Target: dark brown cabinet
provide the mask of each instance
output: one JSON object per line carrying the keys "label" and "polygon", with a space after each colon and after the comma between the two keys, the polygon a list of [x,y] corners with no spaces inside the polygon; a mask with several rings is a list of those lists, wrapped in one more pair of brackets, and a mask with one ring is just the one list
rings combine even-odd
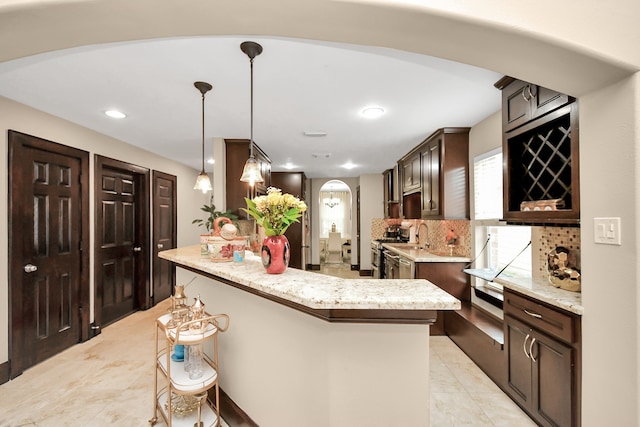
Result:
{"label": "dark brown cabinet", "polygon": [[470,219],[468,187],[469,176],[469,128],[448,127],[439,129],[397,162],[402,176],[403,187],[402,212],[405,218],[440,219]]}
{"label": "dark brown cabinet", "polygon": [[580,398],[580,320],[578,316],[547,306],[522,295],[505,290],[504,297],[504,329],[505,337],[507,378],[506,391],[540,426],[579,426]]}
{"label": "dark brown cabinet", "polygon": [[[451,295],[465,302],[471,302],[471,292],[470,277],[462,271],[467,263],[449,262],[420,262],[415,264],[415,278],[428,280]],[[439,310],[436,322],[431,327],[430,335],[445,335],[444,320],[444,312]]]}
{"label": "dark brown cabinet", "polygon": [[571,98],[567,95],[552,90],[541,86],[508,77],[505,77],[495,84],[502,90],[503,96],[502,114],[503,116],[504,131],[508,131],[525,124],[534,119],[542,116],[570,102]]}
{"label": "dark brown cabinet", "polygon": [[422,175],[422,210],[421,215],[423,219],[470,219],[468,188],[469,176],[469,141],[468,136],[469,128],[441,128],[424,141],[420,152]]}
{"label": "dark brown cabinet", "polygon": [[397,168],[388,169],[383,172],[383,188],[384,210],[384,214],[385,218],[398,218],[400,214],[399,210],[399,206],[397,185],[398,175]]}
{"label": "dark brown cabinet", "polygon": [[579,150],[578,104],[575,99],[542,87],[506,77],[495,84],[502,92],[503,130],[503,218],[510,223],[558,225],[578,225],[580,217]]}
{"label": "dark brown cabinet", "polygon": [[[304,263],[309,262],[308,256],[304,256],[308,250],[310,243],[308,240],[310,236],[305,214],[298,223],[293,223],[287,230],[285,234],[290,244],[290,254],[289,267],[304,269],[305,267]],[[302,172],[271,172],[271,185],[281,189],[283,193],[288,193],[306,201],[306,175]]]}
{"label": "dark brown cabinet", "polygon": [[245,139],[225,139],[226,171],[226,207],[241,218],[248,218],[248,215],[239,209],[246,207],[245,197],[252,198],[258,195],[266,194],[266,190],[271,184],[271,161],[267,155],[254,143],[254,156],[260,165],[262,174],[264,179],[264,183],[256,183],[253,187],[246,183],[240,181],[245,162],[249,158],[250,150],[249,140]]}
{"label": "dark brown cabinet", "polygon": [[402,159],[399,163],[399,167],[401,171],[402,181],[402,192],[404,195],[419,191],[421,186],[420,153],[418,152],[414,152],[407,157]]}

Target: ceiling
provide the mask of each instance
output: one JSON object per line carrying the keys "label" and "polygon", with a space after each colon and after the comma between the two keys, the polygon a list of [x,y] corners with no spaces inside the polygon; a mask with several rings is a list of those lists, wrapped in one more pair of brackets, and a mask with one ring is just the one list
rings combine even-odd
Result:
{"label": "ceiling", "polygon": [[[211,157],[213,137],[232,138],[250,138],[250,76],[249,59],[239,48],[241,41],[252,40],[261,44],[265,51],[254,60],[254,140],[271,158],[273,171],[302,170],[311,178],[355,177],[388,169],[403,155],[438,128],[448,126],[472,126],[500,109],[500,92],[492,86],[502,75],[491,71],[438,58],[390,49],[272,37],[207,36],[161,39],[87,46],[52,52],[0,63],[0,95],[198,169],[201,163],[201,93],[192,85],[196,81],[206,81],[214,86],[205,99],[205,125],[206,157]],[[373,120],[362,117],[361,110],[372,105],[384,107],[385,115]],[[115,120],[105,116],[103,111],[114,108],[126,113],[126,119]],[[324,132],[327,136],[305,136],[305,132]]]}

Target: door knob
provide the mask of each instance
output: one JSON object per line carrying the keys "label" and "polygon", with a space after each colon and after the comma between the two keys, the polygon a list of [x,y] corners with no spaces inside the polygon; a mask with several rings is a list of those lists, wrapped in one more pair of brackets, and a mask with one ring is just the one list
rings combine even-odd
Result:
{"label": "door knob", "polygon": [[38,268],[37,266],[30,264],[28,264],[24,266],[24,270],[26,273],[30,273],[34,272],[38,270]]}
{"label": "door knob", "polygon": [[142,248],[140,247],[134,247],[133,250],[135,252],[141,252],[142,250]]}
{"label": "door knob", "polygon": [[164,245],[163,247],[163,244],[157,244],[157,248],[159,249],[163,249]]}

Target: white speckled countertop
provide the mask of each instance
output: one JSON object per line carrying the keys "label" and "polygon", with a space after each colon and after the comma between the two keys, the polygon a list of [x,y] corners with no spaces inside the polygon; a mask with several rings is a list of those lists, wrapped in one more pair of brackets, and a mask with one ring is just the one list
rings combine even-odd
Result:
{"label": "white speckled countertop", "polygon": [[339,278],[292,268],[288,268],[283,274],[273,275],[266,273],[259,258],[248,251],[244,262],[213,262],[208,258],[200,257],[200,245],[159,252],[159,257],[190,268],[243,285],[261,292],[293,302],[314,309],[378,309],[401,310],[456,310],[461,308],[460,301],[427,280],[419,279],[410,280],[348,279]]}
{"label": "white speckled countertop", "polygon": [[[494,280],[494,282],[543,302],[578,315],[583,315],[583,307],[581,301],[581,293],[564,290],[550,285],[544,278],[520,278],[508,276],[506,272]],[[456,256],[449,256],[446,254],[428,252],[430,250],[418,249],[418,245],[406,243],[383,243],[383,247],[392,251],[397,254],[404,256],[416,262],[470,262],[471,258]]]}
{"label": "white speckled countertop", "polygon": [[404,243],[383,243],[383,247],[395,253],[403,256],[415,262],[470,262],[471,258],[455,255],[451,256],[447,254],[432,252],[427,249],[420,249],[416,244]]}
{"label": "white speckled countertop", "polygon": [[551,305],[579,315],[583,315],[583,307],[581,301],[581,293],[569,291],[551,286],[547,281],[542,278],[519,278],[502,275],[494,279],[494,282],[500,284],[504,287],[515,291]]}

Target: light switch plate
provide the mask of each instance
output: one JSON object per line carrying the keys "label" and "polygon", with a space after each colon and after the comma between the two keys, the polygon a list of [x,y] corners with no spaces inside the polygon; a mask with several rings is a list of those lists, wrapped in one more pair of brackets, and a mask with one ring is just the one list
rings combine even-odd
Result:
{"label": "light switch plate", "polygon": [[621,245],[621,222],[619,217],[611,217],[609,218],[594,218],[594,242],[600,244]]}

